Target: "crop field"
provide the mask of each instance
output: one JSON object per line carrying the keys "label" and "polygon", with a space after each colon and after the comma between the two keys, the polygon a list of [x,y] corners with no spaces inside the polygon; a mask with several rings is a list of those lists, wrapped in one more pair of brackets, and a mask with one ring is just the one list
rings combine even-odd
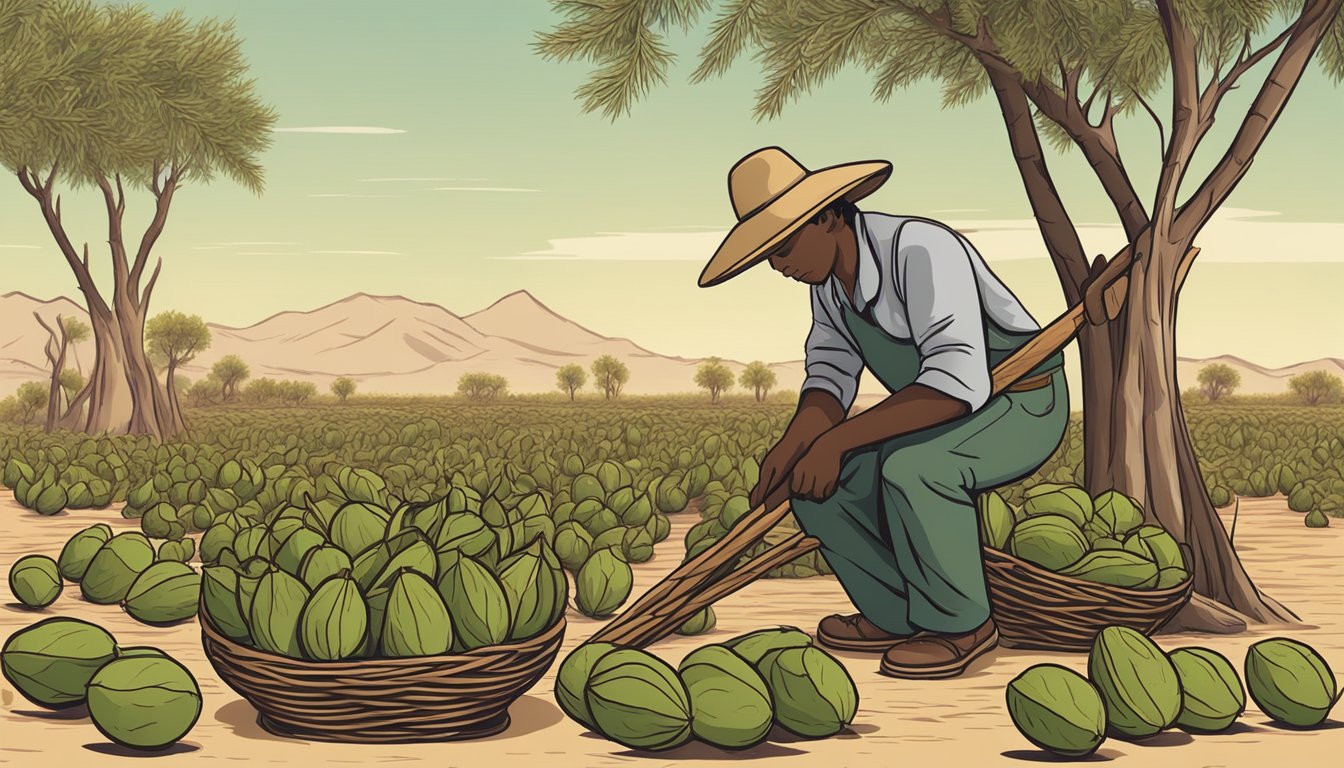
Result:
{"label": "crop field", "polygon": [[[16,602],[5,609],[5,633],[12,641],[39,619],[96,622],[72,625],[88,647],[106,648],[95,662],[125,682],[90,681],[46,691],[49,707],[77,703],[87,689],[89,717],[120,746],[157,733],[181,750],[242,757],[281,746],[255,726],[256,713],[214,678],[220,660],[201,658],[205,627],[241,654],[260,652],[301,662],[375,663],[549,642],[570,650],[679,562],[723,536],[746,511],[761,457],[788,423],[793,407],[781,402],[710,405],[634,400],[622,403],[361,403],[268,408],[218,407],[190,411],[191,437],[163,443],[127,436],[97,438],[0,426],[7,541],[3,550]],[[1312,516],[1344,514],[1344,409],[1200,405],[1187,413],[1211,494],[1231,523],[1231,499],[1244,496],[1237,541],[1262,583],[1326,628],[1336,625],[1342,606],[1326,580],[1338,531],[1312,532]],[[1064,572],[1118,586],[1159,589],[1187,578],[1177,551],[1163,548],[1165,534],[1139,527],[1142,513],[1118,493],[1091,499],[1079,489],[1082,433],[1076,421],[1058,451],[1032,478],[981,498],[985,542],[1054,569],[1030,554],[1034,536],[1043,556],[1058,556],[1058,530],[1014,524],[1034,516],[1078,518],[1072,537],[1090,559]],[[1006,757],[1019,740],[1003,711],[1003,688],[1026,661],[1067,661],[1059,655],[1004,650],[988,684],[972,673],[966,690],[918,688],[875,675],[866,656],[842,653],[828,664],[845,664],[868,698],[818,735],[843,734],[804,750],[847,759],[846,737],[922,749],[923,740],[890,730],[895,712],[907,721],[920,700],[934,708],[976,702],[966,713]],[[815,551],[768,574],[774,577],[699,613],[655,649],[659,655],[695,652],[732,634],[784,623],[807,628],[846,601],[828,569]],[[566,692],[563,667],[548,660],[535,671],[542,681],[499,726],[534,754],[563,713],[584,724],[601,717]],[[184,674],[188,668],[202,682],[173,683],[174,703],[146,731],[101,691],[132,697],[137,674]],[[617,745],[564,731],[565,749],[586,765],[613,765],[640,751],[611,753]],[[801,754],[777,727],[750,755]],[[695,742],[664,754],[692,759],[722,754]],[[1256,638],[1248,633],[1219,648],[1233,656]],[[1263,728],[1248,725],[1227,739],[1253,739]],[[18,733],[31,718],[19,713],[4,722]],[[770,727],[769,708],[750,738],[761,739]],[[380,760],[423,754],[388,747]],[[1119,743],[1098,753],[1112,758],[1130,747]],[[788,521],[767,538],[774,542],[792,530]],[[930,720],[929,734],[956,723]],[[1288,565],[1300,550],[1303,566]]]}

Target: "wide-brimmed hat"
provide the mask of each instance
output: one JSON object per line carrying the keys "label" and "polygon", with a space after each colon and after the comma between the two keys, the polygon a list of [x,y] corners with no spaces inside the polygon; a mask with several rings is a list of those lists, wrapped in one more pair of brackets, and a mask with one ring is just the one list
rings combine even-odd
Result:
{"label": "wide-brimmed hat", "polygon": [[708,262],[699,279],[699,286],[707,287],[721,283],[763,260],[772,249],[828,206],[842,198],[854,203],[879,188],[891,176],[892,164],[886,161],[867,161],[850,163],[809,171],[780,147],[767,147],[751,153],[734,165],[728,175],[729,193],[738,221]]}

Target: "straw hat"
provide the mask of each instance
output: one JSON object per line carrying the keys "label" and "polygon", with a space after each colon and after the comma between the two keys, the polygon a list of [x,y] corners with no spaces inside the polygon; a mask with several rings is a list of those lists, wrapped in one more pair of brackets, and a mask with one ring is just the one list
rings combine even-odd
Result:
{"label": "straw hat", "polygon": [[721,283],[763,260],[770,251],[818,213],[841,198],[854,202],[870,194],[882,185],[891,174],[892,165],[885,161],[855,162],[809,171],[780,147],[767,147],[749,154],[732,167],[728,176],[729,193],[738,221],[711,258],[699,278],[700,288]]}

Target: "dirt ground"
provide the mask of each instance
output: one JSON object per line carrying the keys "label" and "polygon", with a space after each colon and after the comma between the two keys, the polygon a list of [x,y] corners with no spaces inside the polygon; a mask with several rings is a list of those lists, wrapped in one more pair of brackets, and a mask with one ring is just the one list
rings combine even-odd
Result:
{"label": "dirt ground", "polygon": [[[305,765],[429,762],[441,767],[490,765],[603,766],[634,765],[683,766],[753,760],[833,767],[883,765],[898,761],[913,765],[956,766],[1016,765],[1051,760],[1016,732],[1004,706],[1004,686],[1031,664],[1050,661],[1085,671],[1085,656],[999,649],[957,680],[917,682],[878,676],[875,656],[839,654],[858,684],[861,705],[851,731],[833,739],[806,742],[776,731],[777,738],[745,752],[724,752],[696,743],[665,753],[634,752],[590,734],[563,715],[552,699],[553,671],[511,708],[512,727],[497,736],[476,741],[413,745],[359,746],[314,743],[274,736],[256,725],[254,710],[216,677],[203,655],[196,622],[161,629],[140,624],[115,607],[87,604],[69,584],[61,597],[47,611],[31,612],[10,603],[7,592],[0,608],[0,638],[52,614],[74,616],[102,624],[124,645],[152,645],[164,649],[188,666],[199,680],[205,703],[200,720],[182,743],[150,758],[171,765],[225,761]],[[1344,523],[1324,530],[1307,530],[1280,498],[1243,502],[1236,531],[1236,544],[1258,585],[1302,615],[1305,624],[1285,632],[1318,648],[1337,669],[1344,669]],[[1123,761],[1136,766],[1318,766],[1344,749],[1344,710],[1320,729],[1299,732],[1278,728],[1254,707],[1226,734],[1191,736],[1177,729],[1140,743],[1107,740],[1091,761]],[[99,765],[143,759],[105,741],[80,709],[59,713],[41,711],[0,680],[0,763],[19,765]],[[718,627],[706,636],[665,640],[652,650],[674,664],[693,648],[767,625],[792,624],[812,631],[821,616],[849,608],[845,595],[833,578],[760,581],[718,605]],[[82,511],[43,519],[17,506],[7,492],[0,499],[0,566],[5,572],[18,557],[31,553],[57,554],[70,534],[98,520],[126,529],[134,525],[106,511]],[[1161,635],[1163,648],[1198,645],[1217,649],[1240,666],[1247,645],[1284,630],[1260,628],[1237,636]],[[674,516],[673,534],[654,560],[636,567],[638,594],[679,561],[678,542],[697,516],[690,512]],[[600,624],[571,612],[564,653],[593,632]]]}

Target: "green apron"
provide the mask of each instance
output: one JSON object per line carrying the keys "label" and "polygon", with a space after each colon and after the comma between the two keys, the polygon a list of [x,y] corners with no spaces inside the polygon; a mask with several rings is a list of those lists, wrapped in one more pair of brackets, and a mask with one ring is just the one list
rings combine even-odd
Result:
{"label": "green apron", "polygon": [[[974,498],[979,492],[1012,483],[1031,474],[1051,456],[1063,438],[1070,409],[1060,352],[1028,374],[1051,372],[1050,385],[1029,391],[1002,393],[962,418],[847,455],[834,494],[823,502],[794,499],[791,505],[802,530],[822,541],[821,552],[858,610],[877,626],[896,635],[916,632],[961,633],[978,628],[991,614],[985,585]],[[920,367],[920,355],[912,341],[896,339],[845,305],[845,322],[869,371],[892,393],[914,382]],[[991,368],[1032,336],[1006,331],[987,321],[986,338]]]}

